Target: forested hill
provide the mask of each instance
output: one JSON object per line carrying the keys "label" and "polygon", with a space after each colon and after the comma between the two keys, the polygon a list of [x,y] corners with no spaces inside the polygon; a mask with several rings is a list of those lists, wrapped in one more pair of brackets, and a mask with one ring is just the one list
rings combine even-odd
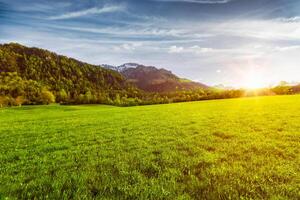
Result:
{"label": "forested hill", "polygon": [[[138,94],[138,90],[133,86],[129,85],[121,74],[115,71],[92,65],[85,63],[41,49],[35,48],[30,48],[14,43],[0,45],[0,97],[2,102],[10,98],[17,99],[19,96],[19,101],[26,101],[27,104],[37,104],[45,101],[49,103],[54,101],[55,97],[57,102],[92,103],[112,103],[115,99],[119,99],[123,97],[129,98],[134,97]],[[7,99],[3,100],[4,96]]]}

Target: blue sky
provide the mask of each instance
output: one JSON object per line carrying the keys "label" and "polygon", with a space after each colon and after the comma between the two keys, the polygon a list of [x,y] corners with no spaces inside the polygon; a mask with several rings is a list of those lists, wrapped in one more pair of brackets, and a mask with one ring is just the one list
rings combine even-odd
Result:
{"label": "blue sky", "polygon": [[107,64],[118,65],[128,62],[134,62],[161,67],[171,70],[177,75],[212,85],[219,84],[241,87],[255,81],[261,85],[269,85],[283,80],[292,81],[300,81],[300,1],[296,0],[126,0],[46,0],[0,0],[0,43],[17,42],[25,45],[43,48],[87,62],[95,64]]}

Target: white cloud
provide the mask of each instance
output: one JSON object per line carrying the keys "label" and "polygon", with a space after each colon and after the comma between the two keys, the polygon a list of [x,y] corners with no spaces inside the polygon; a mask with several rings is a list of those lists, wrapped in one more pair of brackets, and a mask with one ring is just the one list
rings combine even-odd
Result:
{"label": "white cloud", "polygon": [[300,49],[300,46],[296,45],[292,46],[288,46],[280,47],[275,47],[275,51],[285,52],[286,51],[295,50]]}
{"label": "white cloud", "polygon": [[210,37],[210,35],[198,35],[200,34],[194,35],[189,35],[188,33],[181,29],[174,29],[151,27],[138,27],[134,26],[118,27],[105,27],[103,28],[85,27],[65,26],[51,25],[49,27],[63,30],[72,31],[76,31],[99,34],[106,34],[126,37],[127,36],[134,36],[139,37],[144,36],[148,36],[163,37],[167,36],[178,37],[185,37],[198,38],[198,39],[206,37]]}
{"label": "white cloud", "polygon": [[136,50],[137,47],[141,47],[143,44],[140,42],[133,42],[131,43],[125,43],[118,46],[114,46],[113,49],[113,50],[118,51],[132,51]]}
{"label": "white cloud", "polygon": [[61,20],[66,19],[75,18],[88,15],[101,14],[105,13],[120,12],[125,10],[125,7],[120,5],[116,6],[105,6],[101,8],[95,7],[89,9],[73,12],[66,13],[61,15],[49,17],[48,19],[51,20]]}
{"label": "white cloud", "polygon": [[175,45],[170,47],[169,48],[168,52],[171,53],[180,53],[184,51],[184,48],[182,47],[178,47]]}
{"label": "white cloud", "polygon": [[211,48],[206,48],[200,47],[197,45],[189,47],[183,48],[185,47],[179,47],[175,45],[171,46],[170,46],[168,50],[168,53],[188,53],[199,54],[212,52],[215,50]]}
{"label": "white cloud", "polygon": [[189,49],[191,52],[199,54],[204,53],[212,52],[215,51],[211,48],[206,48],[200,47],[197,45],[190,47],[190,49]]}
{"label": "white cloud", "polygon": [[277,21],[286,22],[300,22],[300,16],[294,16],[296,17],[284,18],[278,18]]}
{"label": "white cloud", "polygon": [[261,39],[266,41],[291,40],[300,40],[300,27],[299,29],[300,22],[296,22],[292,23],[282,21],[274,20],[231,20],[233,21],[222,23],[217,24],[219,25],[212,24],[207,28],[212,31],[216,34],[220,34],[235,37],[237,36],[240,37],[257,39]]}

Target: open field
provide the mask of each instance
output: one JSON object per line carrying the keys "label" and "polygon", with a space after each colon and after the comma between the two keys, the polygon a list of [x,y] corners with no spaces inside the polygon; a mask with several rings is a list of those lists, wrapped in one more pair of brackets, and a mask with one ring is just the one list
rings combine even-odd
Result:
{"label": "open field", "polygon": [[264,97],[196,102],[123,108],[107,106],[30,106],[0,109],[0,196],[21,199],[29,198],[68,199],[89,199],[93,198],[106,199],[300,199],[300,96],[278,96],[274,97]]}

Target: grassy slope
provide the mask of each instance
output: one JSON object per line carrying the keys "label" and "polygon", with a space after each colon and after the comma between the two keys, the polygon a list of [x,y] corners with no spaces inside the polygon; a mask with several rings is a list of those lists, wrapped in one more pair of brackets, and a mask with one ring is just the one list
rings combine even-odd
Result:
{"label": "grassy slope", "polygon": [[47,197],[51,199],[74,198],[96,198],[161,199],[206,199],[251,198],[258,199],[267,198],[298,199],[300,195],[299,153],[300,145],[300,96],[278,96],[185,103],[123,108],[104,106],[41,106],[4,109],[0,110],[0,195],[14,198]]}

